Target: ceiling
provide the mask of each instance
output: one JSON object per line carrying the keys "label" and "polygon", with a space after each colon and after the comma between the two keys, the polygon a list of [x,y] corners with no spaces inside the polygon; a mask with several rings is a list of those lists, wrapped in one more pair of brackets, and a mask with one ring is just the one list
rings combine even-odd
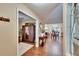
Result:
{"label": "ceiling", "polygon": [[47,16],[49,17],[45,17],[47,18],[43,21],[46,23],[52,23],[50,24],[54,23],[52,24],[57,23],[62,23],[63,21],[63,5],[62,4],[58,6]]}
{"label": "ceiling", "polygon": [[19,20],[20,22],[25,21],[31,21],[29,20],[33,21],[35,20],[31,17],[27,15],[26,15],[20,11],[19,12]]}
{"label": "ceiling", "polygon": [[39,17],[40,21],[47,24],[54,23],[61,23],[63,18],[63,5],[60,3],[26,3],[23,5],[25,5],[30,9]]}

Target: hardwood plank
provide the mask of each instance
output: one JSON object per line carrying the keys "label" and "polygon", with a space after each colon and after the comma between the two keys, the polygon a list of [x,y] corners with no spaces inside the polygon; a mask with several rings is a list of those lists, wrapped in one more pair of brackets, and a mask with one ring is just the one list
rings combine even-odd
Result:
{"label": "hardwood plank", "polygon": [[55,40],[48,38],[44,46],[42,47],[43,46],[37,47],[39,48],[34,47],[28,51],[23,54],[22,56],[63,56],[63,49],[62,45],[63,47],[62,42],[63,41],[59,42],[59,40]]}

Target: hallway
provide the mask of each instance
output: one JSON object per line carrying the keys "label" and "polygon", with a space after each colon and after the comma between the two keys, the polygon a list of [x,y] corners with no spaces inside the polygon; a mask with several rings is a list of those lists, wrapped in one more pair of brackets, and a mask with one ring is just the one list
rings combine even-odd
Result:
{"label": "hallway", "polygon": [[[36,22],[35,21],[36,24],[35,35],[36,33],[35,38],[36,36],[35,41],[36,42],[34,47],[24,53],[23,56],[34,56],[38,55],[39,56],[61,56],[63,52],[62,49],[63,51],[62,46],[63,48],[62,44],[63,45],[61,41],[63,40],[59,39],[61,40],[55,40],[51,39],[51,38],[50,34],[49,37],[46,41],[44,45],[44,46],[37,47],[39,46],[39,40],[40,42],[39,37],[41,37],[43,32],[46,32],[51,34],[52,30],[59,31],[60,32],[59,36],[60,36],[62,31],[64,30],[62,30],[63,26],[62,28],[63,24],[63,11],[62,13],[63,9],[63,5],[61,3],[51,4],[53,3],[49,4],[49,3],[46,4],[42,3],[44,4],[37,3],[39,4],[35,4],[29,3],[31,4],[23,4],[29,7],[29,9],[33,10],[35,13],[39,18],[39,20],[35,20]],[[25,18],[25,22],[26,20],[28,18]]]}
{"label": "hallway", "polygon": [[63,55],[62,44],[60,43],[63,43],[58,40],[54,40],[49,37],[46,42],[44,46],[42,47],[43,46],[37,47],[39,48],[34,47],[22,55],[25,56],[62,56]]}
{"label": "hallway", "polygon": [[[61,47],[62,47],[60,42],[58,40],[56,41],[49,39],[52,37],[49,37],[47,41],[43,47],[41,46],[39,47],[39,38],[40,36],[44,38],[46,37],[41,35],[44,31],[45,33],[49,32],[49,33],[53,31],[50,31],[54,29],[52,28],[54,27],[50,25],[55,24],[62,24],[63,26],[63,4],[61,3],[23,3],[19,4],[17,3],[15,4],[0,4],[1,9],[0,10],[1,19],[0,26],[1,30],[0,28],[0,39],[3,39],[0,42],[0,47],[1,45],[0,51],[0,55],[10,55],[14,56],[15,55],[19,55],[19,56],[21,55],[17,53],[20,53],[22,49],[23,53],[21,54],[27,56],[35,55],[44,56],[42,55],[46,56],[46,55],[50,56],[54,55],[57,56],[62,55],[62,54],[61,50],[62,51]],[[27,46],[30,46],[30,43],[36,44],[35,45],[32,49],[29,47]],[[25,41],[29,41],[28,42],[28,43],[26,42],[26,44],[22,43]],[[44,26],[47,24],[47,25],[49,24],[48,28]],[[50,30],[49,31],[49,28],[52,29]],[[29,49],[29,51],[25,51],[27,50]],[[8,18],[9,22],[7,20]],[[20,43],[20,47],[19,46]],[[38,48],[36,48],[37,46]],[[20,52],[19,50],[20,49]],[[24,53],[26,54],[23,54]]]}

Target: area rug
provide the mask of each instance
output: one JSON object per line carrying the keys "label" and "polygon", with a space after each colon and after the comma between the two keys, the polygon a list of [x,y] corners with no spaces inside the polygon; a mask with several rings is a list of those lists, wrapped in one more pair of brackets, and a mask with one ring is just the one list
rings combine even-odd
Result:
{"label": "area rug", "polygon": [[17,55],[20,56],[22,55],[34,46],[35,45],[33,45],[26,43],[20,42],[18,45],[18,50],[17,48],[18,52],[17,50]]}

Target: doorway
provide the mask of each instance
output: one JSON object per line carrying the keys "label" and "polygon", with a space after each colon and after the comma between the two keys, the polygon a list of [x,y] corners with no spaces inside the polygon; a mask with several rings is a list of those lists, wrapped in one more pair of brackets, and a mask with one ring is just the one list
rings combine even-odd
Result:
{"label": "doorway", "polygon": [[18,37],[17,50],[17,55],[19,55],[19,56],[23,54],[34,46],[35,42],[35,19],[34,19],[31,17],[27,15],[23,12],[19,10],[18,13]]}

